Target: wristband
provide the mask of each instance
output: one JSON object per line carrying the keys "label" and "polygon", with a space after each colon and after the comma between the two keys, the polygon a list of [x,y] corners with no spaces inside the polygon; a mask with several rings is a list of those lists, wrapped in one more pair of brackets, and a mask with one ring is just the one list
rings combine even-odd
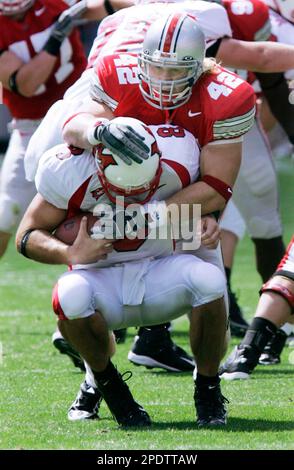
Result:
{"label": "wristband", "polygon": [[26,247],[27,243],[32,232],[36,230],[34,229],[28,229],[23,236],[20,243],[20,248],[19,252],[24,256],[27,258],[29,258],[28,254],[27,256]]}
{"label": "wristband", "polygon": [[10,76],[8,82],[9,86],[11,91],[19,95],[21,95],[21,93],[20,93],[17,85],[16,78],[18,71],[19,70],[15,70]]}
{"label": "wristband", "polygon": [[109,15],[113,14],[114,12],[115,14],[115,11],[109,0],[104,0],[104,7],[106,11],[108,14]]}
{"label": "wristband", "polygon": [[43,50],[47,52],[47,53],[56,57],[59,55],[60,50],[62,42],[61,42],[57,39],[53,37],[49,37],[49,38],[44,47],[43,46]]}

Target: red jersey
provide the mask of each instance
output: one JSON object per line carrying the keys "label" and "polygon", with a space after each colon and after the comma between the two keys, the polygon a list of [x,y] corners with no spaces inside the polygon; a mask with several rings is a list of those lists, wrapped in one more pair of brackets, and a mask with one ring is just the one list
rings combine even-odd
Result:
{"label": "red jersey", "polygon": [[147,103],[144,99],[138,85],[137,56],[128,54],[115,54],[110,56],[100,57],[93,71],[91,95],[94,100],[105,103],[111,108],[115,116],[127,116],[136,118],[151,126],[165,122],[185,128],[198,140],[200,147],[212,141],[236,138],[248,131],[253,124],[255,112],[255,97],[253,88],[234,73],[218,66],[213,73],[206,73],[195,83],[192,94],[188,102],[170,112],[158,109]]}
{"label": "red jersey", "polygon": [[[54,102],[63,97],[65,92],[80,76],[86,66],[86,58],[84,54],[83,48],[77,29],[70,36],[63,41],[57,62],[50,76],[44,85],[43,83],[32,97],[24,97],[6,89],[3,90],[3,100],[9,109],[13,117],[25,119],[39,119],[43,117]],[[68,8],[67,4],[60,0],[37,0],[27,12],[23,20],[19,22],[13,19],[8,16],[0,15],[0,50],[9,50],[18,56],[24,63],[28,63],[34,56],[40,52],[50,36],[53,26],[62,11]]]}
{"label": "red jersey", "polygon": [[234,39],[249,41],[265,41],[272,39],[271,30],[271,24],[269,16],[269,8],[260,0],[222,0],[221,3],[226,10],[228,15],[233,36]]}

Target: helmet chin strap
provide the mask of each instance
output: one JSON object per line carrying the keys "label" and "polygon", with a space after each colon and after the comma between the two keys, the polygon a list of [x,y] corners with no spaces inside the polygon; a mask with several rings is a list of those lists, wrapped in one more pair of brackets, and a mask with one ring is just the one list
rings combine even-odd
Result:
{"label": "helmet chin strap", "polygon": [[174,101],[177,101],[185,97],[185,96],[189,91],[191,87],[189,86],[185,88],[182,92],[178,94]]}
{"label": "helmet chin strap", "polygon": [[183,91],[176,95],[178,96],[173,100],[176,102],[182,99],[188,94],[191,89],[191,88],[194,84],[196,80],[195,81],[195,77],[191,77],[188,81],[188,85]]}

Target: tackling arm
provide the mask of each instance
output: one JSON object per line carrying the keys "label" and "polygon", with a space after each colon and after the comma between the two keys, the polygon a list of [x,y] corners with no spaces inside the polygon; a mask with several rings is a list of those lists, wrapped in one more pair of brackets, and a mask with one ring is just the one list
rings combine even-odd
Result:
{"label": "tackling arm", "polygon": [[[222,144],[210,143],[203,147],[200,158],[201,172],[202,178],[206,176],[211,176],[223,182],[228,188],[232,187],[237,177],[241,162],[242,142],[228,143]],[[211,186],[203,181],[199,181],[185,188],[166,200],[167,207],[171,204],[175,204],[179,206],[180,211],[180,204],[189,204],[191,208],[192,215],[192,204],[201,204],[201,211],[203,215],[216,211],[223,210],[227,199]]]}
{"label": "tackling arm", "polygon": [[65,122],[63,130],[63,138],[66,143],[73,146],[85,149],[89,149],[93,147],[88,140],[88,129],[94,126],[100,118],[105,118],[110,120],[114,118],[112,111],[104,104],[98,103],[92,100],[88,100],[80,110],[78,114],[72,117],[70,115]]}

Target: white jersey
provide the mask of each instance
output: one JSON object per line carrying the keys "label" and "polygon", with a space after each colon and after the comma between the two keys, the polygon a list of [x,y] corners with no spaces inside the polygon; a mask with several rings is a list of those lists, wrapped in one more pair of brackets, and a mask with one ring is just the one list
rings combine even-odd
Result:
{"label": "white jersey", "polygon": [[[81,151],[78,155],[72,153],[66,145],[62,144],[55,147],[44,154],[41,158],[36,177],[36,186],[39,193],[50,203],[58,208],[67,210],[70,216],[82,212],[93,212],[97,204],[110,204],[109,200],[105,194],[97,174],[97,167],[93,154],[89,151]],[[199,149],[193,135],[183,129],[179,132],[170,132],[169,128],[179,130],[178,126],[163,125],[159,126],[150,126],[156,138],[158,146],[162,154],[162,172],[159,185],[151,200],[164,200],[185,187],[196,181],[199,175]],[[106,260],[102,260],[97,263],[85,266],[75,266],[75,268],[84,268],[107,267],[119,263],[138,260],[145,258],[166,256],[172,253],[174,249],[174,242],[171,236],[166,239],[152,239],[147,237],[146,239],[137,239],[133,240],[125,239],[115,242],[113,251]]]}
{"label": "white jersey", "polygon": [[96,58],[101,55],[108,55],[123,52],[138,53],[142,48],[142,44],[146,31],[153,22],[162,17],[178,11],[183,11],[195,17],[198,25],[205,35],[207,47],[211,46],[218,39],[224,37],[231,37],[232,33],[227,13],[225,9],[220,5],[203,1],[186,1],[178,4],[174,3],[169,4],[159,3],[140,5],[120,10],[114,14],[107,17],[102,21],[99,27],[97,36],[90,52],[88,60],[90,67],[94,63]]}

